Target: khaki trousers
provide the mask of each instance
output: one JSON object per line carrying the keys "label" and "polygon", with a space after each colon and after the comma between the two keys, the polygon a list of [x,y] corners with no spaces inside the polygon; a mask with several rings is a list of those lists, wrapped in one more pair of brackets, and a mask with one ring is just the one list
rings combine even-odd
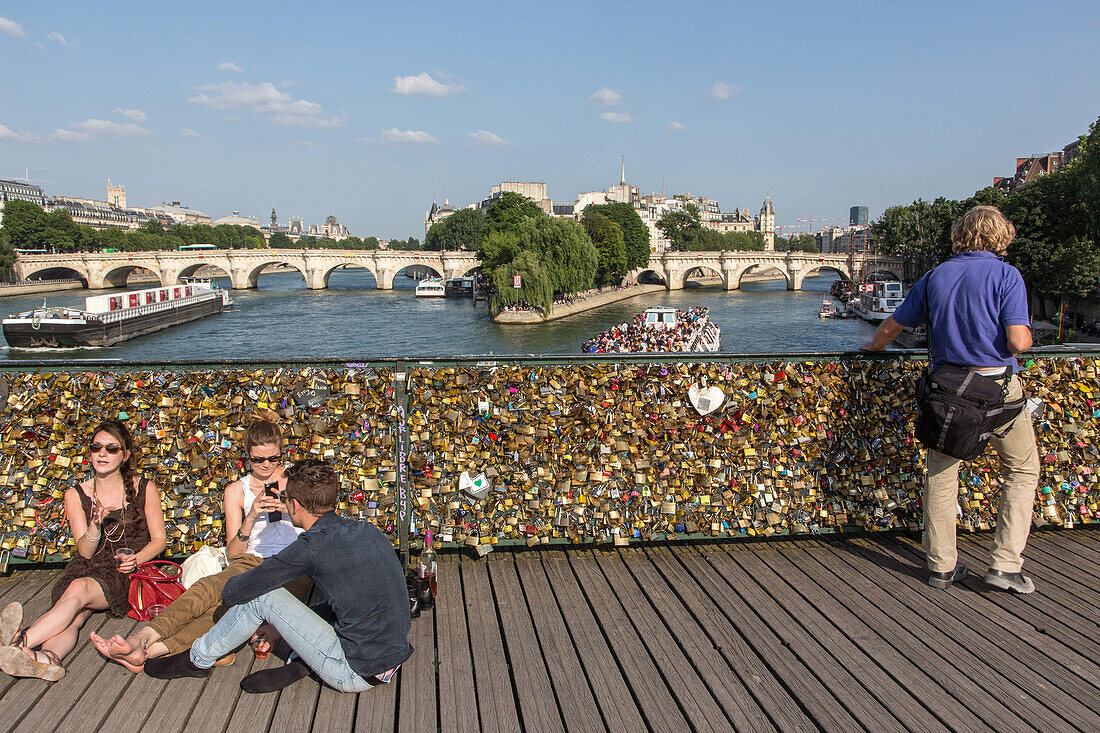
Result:
{"label": "khaki trousers", "polygon": [[[1040,466],[1030,414],[1025,406],[999,438],[996,434],[990,442],[1001,458],[1003,482],[995,534],[991,555],[990,569],[1013,573],[1020,571],[1023,563],[1022,554],[1029,534],[1040,470]],[[959,490],[958,472],[961,461],[933,450],[928,450],[924,510],[924,528],[923,543],[928,569],[935,572],[952,571],[957,564],[956,523]],[[1010,377],[1007,400],[1022,398],[1022,389],[1018,378]]]}
{"label": "khaki trousers", "polygon": [[[221,593],[229,579],[260,565],[262,558],[247,553],[231,560],[225,569],[219,573],[202,578],[196,582],[147,625],[158,634],[170,655],[189,649],[194,642],[212,628],[216,621],[227,609],[221,606]],[[303,602],[308,597],[312,584],[307,577],[303,577],[290,582],[284,586]]]}

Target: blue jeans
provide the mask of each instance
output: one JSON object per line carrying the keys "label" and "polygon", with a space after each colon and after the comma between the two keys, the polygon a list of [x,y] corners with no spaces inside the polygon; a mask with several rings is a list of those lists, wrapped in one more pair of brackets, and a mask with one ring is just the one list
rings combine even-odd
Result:
{"label": "blue jeans", "polygon": [[247,603],[230,608],[211,630],[193,643],[190,654],[191,661],[200,668],[211,668],[217,660],[248,641],[263,623],[270,623],[306,665],[310,668],[328,685],[342,692],[362,692],[374,686],[349,666],[339,639],[332,626],[283,588],[278,588]]}

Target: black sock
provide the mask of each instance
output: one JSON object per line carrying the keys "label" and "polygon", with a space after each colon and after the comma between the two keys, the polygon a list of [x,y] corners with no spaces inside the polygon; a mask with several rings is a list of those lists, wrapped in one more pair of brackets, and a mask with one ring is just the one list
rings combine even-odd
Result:
{"label": "black sock", "polygon": [[304,663],[298,660],[294,660],[280,667],[261,670],[246,676],[240,681],[240,686],[243,691],[250,693],[265,693],[280,690],[309,675],[310,670]]}
{"label": "black sock", "polygon": [[160,679],[175,679],[187,677],[206,677],[211,673],[211,669],[198,667],[190,660],[190,651],[186,650],[177,654],[155,658],[151,658],[146,661],[144,671],[148,676]]}

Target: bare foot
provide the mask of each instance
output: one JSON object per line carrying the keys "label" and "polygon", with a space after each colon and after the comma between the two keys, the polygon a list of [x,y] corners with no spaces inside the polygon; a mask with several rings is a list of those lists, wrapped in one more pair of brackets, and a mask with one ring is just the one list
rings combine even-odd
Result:
{"label": "bare foot", "polygon": [[281,637],[277,630],[270,624],[263,624],[256,632],[251,639],[250,643],[255,653],[264,654],[270,653],[276,643]]}
{"label": "bare foot", "polygon": [[107,640],[92,632],[89,637],[99,652],[105,657],[120,664],[131,672],[137,673],[143,670],[145,659],[145,654],[140,644],[131,644],[128,640],[116,635]]}

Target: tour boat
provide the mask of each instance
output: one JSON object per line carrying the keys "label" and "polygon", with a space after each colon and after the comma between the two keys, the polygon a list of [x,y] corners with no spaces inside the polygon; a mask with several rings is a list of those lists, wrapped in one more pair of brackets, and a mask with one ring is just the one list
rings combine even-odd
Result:
{"label": "tour boat", "polygon": [[44,306],[2,319],[3,334],[12,348],[63,348],[108,346],[169,327],[187,322],[228,309],[232,304],[228,291],[218,288],[208,279],[186,278],[181,284],[113,294],[92,296],[85,298],[85,309]]}
{"label": "tour boat", "polygon": [[414,292],[416,297],[445,297],[446,291],[444,283],[440,280],[435,278],[420,280]]}
{"label": "tour boat", "polygon": [[458,277],[456,278],[451,278],[445,281],[445,292],[447,298],[474,299],[475,281],[473,277]]}
{"label": "tour boat", "polygon": [[[633,329],[642,328],[646,330],[672,330],[683,327],[684,332],[685,352],[718,352],[721,347],[721,337],[720,328],[709,321],[707,308],[697,308],[695,314],[666,307],[650,307],[638,316],[629,327]],[[595,348],[587,349],[581,348],[589,353],[594,353]],[[611,353],[619,353],[619,349],[615,348]],[[614,327],[609,331],[614,331],[620,327]]]}
{"label": "tour boat", "polygon": [[859,287],[860,291],[859,301],[855,304],[854,309],[859,317],[873,323],[880,323],[890,316],[903,301],[902,283],[897,281],[875,281],[861,283]]}

